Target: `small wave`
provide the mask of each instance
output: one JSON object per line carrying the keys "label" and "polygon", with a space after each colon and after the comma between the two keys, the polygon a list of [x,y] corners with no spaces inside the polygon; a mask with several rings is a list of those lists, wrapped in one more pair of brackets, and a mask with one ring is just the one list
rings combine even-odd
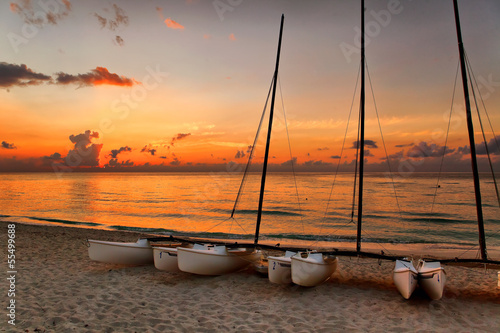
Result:
{"label": "small wave", "polygon": [[[303,214],[278,210],[265,210],[261,213],[264,215],[287,216],[302,216]],[[245,214],[246,215],[250,215],[257,214],[257,210],[239,210],[235,213]]]}
{"label": "small wave", "polygon": [[404,218],[405,221],[412,222],[423,222],[427,223],[446,224],[470,224],[475,222],[471,220],[463,220],[447,218],[431,217],[415,217],[413,218]]}
{"label": "small wave", "polygon": [[46,218],[34,217],[26,216],[26,218],[39,221],[53,222],[58,223],[70,225],[75,225],[94,226],[100,226],[103,224],[91,222],[83,222],[66,220],[60,219],[50,218]]}

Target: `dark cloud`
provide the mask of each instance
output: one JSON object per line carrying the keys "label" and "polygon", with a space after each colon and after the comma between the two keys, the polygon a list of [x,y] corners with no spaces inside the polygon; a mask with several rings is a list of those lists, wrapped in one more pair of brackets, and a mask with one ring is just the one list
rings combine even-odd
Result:
{"label": "dark cloud", "polygon": [[[500,136],[495,137],[497,138],[490,139],[490,140],[487,144],[488,152],[491,154],[496,155],[500,155],[500,152],[498,144],[500,141]],[[487,155],[486,147],[484,141],[479,144],[476,144],[476,154],[479,155]]]}
{"label": "dark cloud", "polygon": [[324,148],[319,148],[316,150],[321,151],[326,151],[330,149],[327,147],[322,147]]}
{"label": "dark cloud", "polygon": [[74,144],[74,148],[68,152],[68,154],[65,159],[67,165],[73,167],[95,167],[99,166],[99,155],[102,148],[103,144],[99,144],[91,143],[93,139],[99,139],[99,133],[94,131],[87,130],[83,133],[76,135],[70,135],[69,139]]}
{"label": "dark cloud", "polygon": [[123,38],[117,35],[115,38],[115,42],[120,46],[123,46],[124,45],[124,41]]}
{"label": "dark cloud", "polygon": [[246,156],[245,152],[242,150],[238,150],[235,156],[235,159],[239,159],[242,158]]}
{"label": "dark cloud", "polygon": [[13,143],[9,143],[5,141],[2,141],[1,146],[1,148],[6,149],[17,149],[17,148]]}
{"label": "dark cloud", "polygon": [[173,161],[170,162],[170,165],[175,166],[179,166],[181,163],[178,158],[174,155]]}
{"label": "dark cloud", "polygon": [[10,10],[20,16],[24,21],[26,23],[33,25],[37,27],[41,27],[46,24],[56,25],[63,19],[68,16],[71,10],[71,4],[69,0],[51,1],[40,1],[36,2],[38,6],[35,9],[31,0],[21,0],[19,1],[10,3]]}
{"label": "dark cloud", "polygon": [[286,161],[282,163],[281,162],[281,166],[286,166],[297,165],[297,157],[294,157],[290,160]]}
{"label": "dark cloud", "polygon": [[191,135],[191,133],[178,133],[176,136],[172,137],[170,144],[171,145],[167,147],[170,148],[170,146],[174,146],[174,144],[175,142],[183,139]]}
{"label": "dark cloud", "polygon": [[27,86],[43,84],[53,84],[64,85],[75,84],[79,87],[103,85],[130,86],[140,83],[133,79],[110,72],[104,67],[97,67],[89,72],[84,74],[80,74],[74,75],[62,72],[55,73],[55,79],[48,75],[36,72],[29,68],[24,64],[19,65],[0,62],[0,87],[8,88],[15,86]]}
{"label": "dark cloud", "polygon": [[407,155],[409,157],[416,158],[439,157],[448,154],[452,153],[457,149],[452,149],[447,147],[432,143],[431,145],[426,142],[421,142],[415,145],[414,145],[408,150]]}
{"label": "dark cloud", "polygon": [[51,82],[51,77],[44,74],[35,72],[29,68],[24,64],[19,65],[6,63],[7,62],[0,62],[0,87],[25,86],[34,85],[38,85],[47,82]]}
{"label": "dark cloud", "polygon": [[48,156],[46,156],[42,157],[45,159],[52,160],[62,160],[62,155],[59,153],[55,152],[55,153]]}
{"label": "dark cloud", "polygon": [[83,74],[74,75],[61,72],[56,73],[55,83],[63,85],[75,84],[80,87],[89,86],[106,85],[127,86],[131,86],[138,83],[134,79],[119,75],[115,73],[110,73],[107,68],[103,67],[96,67],[96,68],[87,73]]}
{"label": "dark cloud", "polygon": [[[374,149],[378,148],[375,141],[371,140],[364,140],[364,146],[367,148],[374,148]],[[358,147],[358,141],[354,141],[352,146],[349,148],[353,149],[357,149]]]}
{"label": "dark cloud", "polygon": [[315,161],[317,160],[310,160],[305,162],[301,165],[308,167],[312,167],[327,166],[332,166],[332,163],[327,162],[323,162],[322,160]]}
{"label": "dark cloud", "polygon": [[334,155],[329,157],[332,159],[339,159],[342,157],[339,155]]}
{"label": "dark cloud", "polygon": [[[404,158],[404,150],[402,150],[400,151],[395,153],[388,156],[389,160],[400,160]],[[382,157],[381,160],[387,160],[387,158],[386,157]]]}
{"label": "dark cloud", "polygon": [[[101,28],[106,28],[112,31],[116,30],[121,26],[127,26],[129,22],[129,19],[124,10],[117,5],[113,3],[113,9],[114,13],[109,17],[105,17],[96,13],[94,13],[95,18],[96,17]],[[104,10],[107,12],[110,10],[106,9]]]}
{"label": "dark cloud", "polygon": [[144,146],[141,150],[141,152],[149,153],[153,156],[155,156],[155,154],[157,150],[153,148],[151,144]]}
{"label": "dark cloud", "polygon": [[126,146],[125,147],[121,147],[118,149],[111,150],[110,154],[108,156],[114,159],[118,157],[116,156],[122,152],[130,152],[133,150],[130,147]]}
{"label": "dark cloud", "polygon": [[130,167],[134,166],[134,162],[133,162],[129,160],[120,162],[119,163],[117,158],[112,158],[106,165],[106,167],[115,167],[113,168],[120,167]]}
{"label": "dark cloud", "polygon": [[415,144],[412,143],[408,144],[403,144],[395,145],[396,148],[399,148],[410,147],[414,145]]}

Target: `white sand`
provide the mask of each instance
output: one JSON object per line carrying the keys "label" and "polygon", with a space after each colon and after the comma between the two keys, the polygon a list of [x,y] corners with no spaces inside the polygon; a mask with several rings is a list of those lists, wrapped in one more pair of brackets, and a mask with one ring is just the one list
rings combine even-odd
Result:
{"label": "white sand", "polygon": [[[450,266],[446,267],[448,279],[443,300],[430,301],[423,292],[417,290],[410,300],[403,299],[394,287],[391,273],[394,263],[383,261],[380,266],[376,260],[340,257],[337,271],[329,282],[315,288],[275,285],[250,270],[218,277],[204,277],[181,273],[169,273],[156,270],[154,266],[124,267],[89,261],[86,243],[86,238],[119,241],[134,241],[139,237],[137,233],[16,224],[16,328],[7,323],[5,306],[0,331],[13,332],[338,332],[397,332],[406,331],[429,332],[500,332],[500,290],[497,286],[497,271]],[[2,272],[6,277],[7,223],[1,223]],[[2,305],[8,304],[6,281],[3,277]]]}

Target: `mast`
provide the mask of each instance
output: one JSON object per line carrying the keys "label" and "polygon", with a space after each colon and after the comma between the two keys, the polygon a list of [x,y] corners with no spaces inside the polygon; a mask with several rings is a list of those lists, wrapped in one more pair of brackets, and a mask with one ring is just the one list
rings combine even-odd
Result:
{"label": "mast", "polygon": [[262,210],[265,187],[266,176],[270,144],[272,128],[274,110],[275,98],[278,75],[281,45],[283,28],[284,20],[284,14],[282,14],[281,21],[279,38],[275,70],[273,80],[273,84],[272,99],[271,103],[268,128],[266,145],[265,154],[262,173],[260,193],[258,210],[255,233],[254,244],[257,245],[259,236],[260,226],[262,215]]}
{"label": "mast", "polygon": [[358,145],[360,154],[359,169],[359,179],[358,202],[358,215],[356,247],[358,254],[361,250],[361,236],[362,214],[363,181],[364,163],[364,138],[365,116],[365,37],[364,14],[364,0],[361,0],[361,82],[360,105],[360,135]]}
{"label": "mast", "polygon": [[465,60],[465,55],[462,38],[457,1],[458,0],[453,0],[457,35],[460,59],[461,72],[466,109],[466,113],[469,141],[470,145],[471,159],[475,191],[476,209],[478,222],[479,242],[482,260],[487,260],[487,256],[482,208],[479,176],[478,171],[474,136],[474,132],[472,120],[468,84]]}

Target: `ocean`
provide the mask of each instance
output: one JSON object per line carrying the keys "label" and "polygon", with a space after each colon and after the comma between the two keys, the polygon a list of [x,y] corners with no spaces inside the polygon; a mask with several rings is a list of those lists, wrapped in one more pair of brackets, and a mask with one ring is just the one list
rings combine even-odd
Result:
{"label": "ocean", "polygon": [[[159,234],[167,234],[229,239],[253,239],[254,235],[260,184],[260,174],[250,174],[246,182],[234,216],[230,217],[243,174],[226,172],[202,173],[100,173],[67,172],[62,174],[52,173],[0,173],[0,220],[30,223],[115,230],[128,230]],[[441,173],[438,186],[438,173],[397,174],[393,180],[386,173],[367,173],[364,179],[364,193],[362,239],[363,243],[421,244],[478,247],[477,222],[472,175],[459,173]],[[354,178],[352,174],[304,173],[268,173],[259,239],[271,242],[313,244],[318,241],[334,246],[339,242],[351,243],[355,249],[357,206],[352,220]],[[491,177],[482,174],[483,206],[487,247],[500,247],[500,224],[499,209]]]}

